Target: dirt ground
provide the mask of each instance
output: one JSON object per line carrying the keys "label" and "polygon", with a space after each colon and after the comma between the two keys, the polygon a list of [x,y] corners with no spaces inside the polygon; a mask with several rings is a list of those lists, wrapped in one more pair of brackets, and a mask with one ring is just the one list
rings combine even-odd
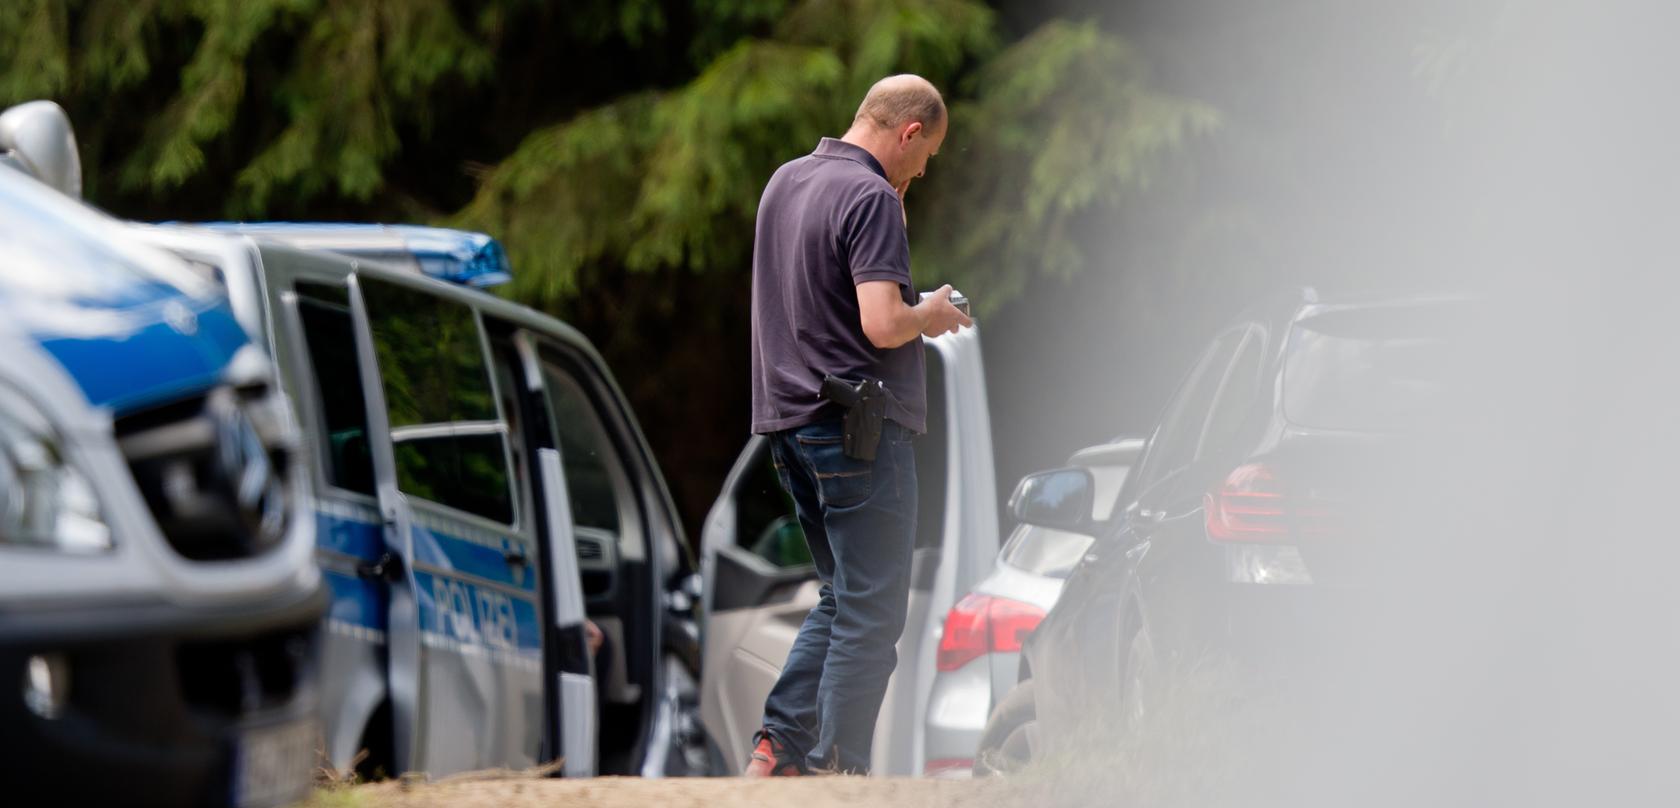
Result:
{"label": "dirt ground", "polygon": [[713,778],[650,780],[620,777],[566,780],[503,774],[479,774],[447,779],[435,783],[385,782],[351,787],[326,788],[318,792],[303,808],[474,808],[566,805],[572,808],[733,808],[737,806],[781,806],[789,808],[1026,808],[1031,804],[1003,781],[960,781],[851,777],[787,778],[752,780],[741,778]]}

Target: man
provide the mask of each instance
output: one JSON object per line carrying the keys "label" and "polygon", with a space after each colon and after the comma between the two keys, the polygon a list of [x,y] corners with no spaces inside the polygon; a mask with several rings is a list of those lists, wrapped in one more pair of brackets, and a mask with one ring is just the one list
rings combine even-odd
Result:
{"label": "man", "polygon": [[[868,771],[874,727],[905,622],[917,494],[911,436],[925,431],[925,378],[920,338],[954,331],[972,322],[950,302],[949,285],[918,302],[911,280],[903,196],[946,137],[946,110],[937,89],[920,77],[900,74],[873,85],[842,139],[824,138],[813,153],[779,167],[764,191],[758,213],[753,263],[753,431],[768,436],[781,483],[792,496],[822,584],[820,603],[809,613],[767,703],[747,776]],[[822,381],[829,375],[855,381],[880,381],[891,396],[873,460],[858,459],[843,446],[843,407],[822,397]]]}

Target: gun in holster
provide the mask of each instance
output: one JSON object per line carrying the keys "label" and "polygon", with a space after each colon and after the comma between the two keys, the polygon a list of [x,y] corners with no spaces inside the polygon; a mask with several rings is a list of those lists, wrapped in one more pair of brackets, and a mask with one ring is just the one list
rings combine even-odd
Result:
{"label": "gun in holster", "polygon": [[874,461],[889,405],[896,403],[896,399],[879,380],[850,381],[829,375],[825,377],[820,389],[820,396],[845,408],[843,450],[848,457],[866,461]]}

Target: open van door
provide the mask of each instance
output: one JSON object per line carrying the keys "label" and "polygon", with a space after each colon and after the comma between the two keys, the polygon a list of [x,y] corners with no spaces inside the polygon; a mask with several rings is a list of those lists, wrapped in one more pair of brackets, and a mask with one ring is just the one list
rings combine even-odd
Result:
{"label": "open van door", "polygon": [[357,345],[364,375],[378,506],[390,559],[388,567],[387,646],[395,764],[399,769],[440,775],[495,766],[530,767],[541,759],[545,698],[543,634],[539,629],[542,568],[529,493],[514,470],[522,435],[508,426],[518,413],[500,396],[479,314],[469,305],[406,277],[370,274],[365,268],[350,279],[352,306],[357,313]]}
{"label": "open van door", "polygon": [[518,331],[509,336],[499,332],[490,340],[502,386],[518,414],[513,419],[532,454],[530,482],[533,489],[534,519],[540,526],[538,539],[546,575],[543,614],[544,668],[548,681],[544,759],[562,758],[562,773],[568,777],[589,777],[597,773],[596,741],[599,724],[596,699],[596,667],[587,645],[585,626],[587,621],[574,528],[574,509],[564,472],[564,462],[538,357],[537,340],[530,332]]}
{"label": "open van door", "polygon": [[[994,463],[978,332],[969,329],[925,340],[928,377],[928,434],[917,437],[918,515],[906,628],[897,645],[899,665],[891,678],[877,723],[871,771],[885,775],[910,775],[922,771],[922,716],[931,687],[942,621],[955,599],[987,574],[999,548]],[[776,479],[767,439],[754,435],[738,458],[704,525],[700,550],[705,597],[704,651],[701,714],[706,729],[721,751],[727,774],[745,769],[752,735],[761,725],[764,702],[782,667],[807,613],[816,605],[820,586],[790,500]]]}

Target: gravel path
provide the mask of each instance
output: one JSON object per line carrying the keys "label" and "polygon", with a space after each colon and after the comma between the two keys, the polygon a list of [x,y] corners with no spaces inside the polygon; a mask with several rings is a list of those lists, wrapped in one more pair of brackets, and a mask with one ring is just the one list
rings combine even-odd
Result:
{"label": "gravel path", "polygon": [[960,781],[851,777],[789,778],[750,780],[742,778],[650,779],[615,777],[573,780],[534,778],[525,775],[477,774],[430,783],[390,782],[318,791],[307,808],[474,808],[566,805],[572,808],[731,808],[735,806],[774,806],[790,808],[1025,808],[1031,804],[1001,781]]}

